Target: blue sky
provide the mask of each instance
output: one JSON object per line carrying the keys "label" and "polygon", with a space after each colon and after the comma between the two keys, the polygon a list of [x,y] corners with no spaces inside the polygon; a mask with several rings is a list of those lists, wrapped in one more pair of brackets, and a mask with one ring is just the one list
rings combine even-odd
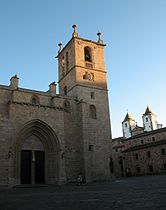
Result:
{"label": "blue sky", "polygon": [[97,40],[96,32],[101,31],[103,40],[108,45],[105,49],[105,60],[107,71],[107,79],[108,81],[112,130],[113,138],[122,135],[121,128],[121,124],[126,114],[127,109],[131,113],[140,126],[142,125],[142,115],[145,111],[147,105],[151,106],[152,110],[157,114],[159,123],[166,125],[166,97],[165,99],[166,81],[166,0],[105,0],[101,1],[97,0],[73,0],[69,1],[47,0],[0,0],[0,84],[8,85],[11,76],[18,74],[21,87],[46,91],[49,84],[53,81],[58,81],[57,76],[57,60],[55,59],[58,49],[58,44],[61,40],[65,45],[71,37],[72,31],[71,27],[73,23],[77,23],[79,36],[93,40]]}

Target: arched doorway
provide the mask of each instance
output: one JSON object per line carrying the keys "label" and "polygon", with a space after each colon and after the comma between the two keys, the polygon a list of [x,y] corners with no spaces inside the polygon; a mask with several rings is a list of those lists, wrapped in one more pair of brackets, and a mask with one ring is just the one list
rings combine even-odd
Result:
{"label": "arched doorway", "polygon": [[34,120],[25,124],[19,133],[18,138],[16,142],[16,149],[15,172],[15,178],[18,179],[21,184],[29,184],[50,183],[55,183],[59,178],[59,155],[60,147],[58,139],[53,130],[45,123],[39,120]]}

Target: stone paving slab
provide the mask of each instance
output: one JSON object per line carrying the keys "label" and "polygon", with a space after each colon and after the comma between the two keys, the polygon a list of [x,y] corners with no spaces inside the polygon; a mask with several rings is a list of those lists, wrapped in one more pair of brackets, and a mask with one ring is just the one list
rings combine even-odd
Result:
{"label": "stone paving slab", "polygon": [[96,183],[88,184],[80,186],[75,185],[53,186],[54,185],[25,186],[10,188],[0,188],[0,210],[145,210],[166,210],[166,174],[161,176],[132,177],[114,181],[110,183]]}

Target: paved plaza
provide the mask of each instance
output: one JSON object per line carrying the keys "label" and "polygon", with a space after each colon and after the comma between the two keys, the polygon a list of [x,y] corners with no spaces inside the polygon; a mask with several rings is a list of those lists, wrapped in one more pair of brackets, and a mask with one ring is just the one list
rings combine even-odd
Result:
{"label": "paved plaza", "polygon": [[79,186],[72,184],[61,186],[48,186],[43,185],[31,186],[23,186],[11,188],[0,188],[0,210],[66,210],[135,210],[139,209],[144,210],[166,210],[166,175],[159,176],[133,177],[125,178],[108,183],[96,183]]}

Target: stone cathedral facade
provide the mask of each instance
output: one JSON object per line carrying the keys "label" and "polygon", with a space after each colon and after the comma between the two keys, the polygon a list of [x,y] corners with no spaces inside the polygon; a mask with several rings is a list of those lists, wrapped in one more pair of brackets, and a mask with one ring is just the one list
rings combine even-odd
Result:
{"label": "stone cathedral facade", "polygon": [[74,30],[71,38],[64,48],[59,43],[59,51],[57,57],[58,61],[59,85],[59,93],[56,93],[56,82],[51,83],[47,92],[26,89],[19,87],[19,79],[16,75],[11,78],[9,86],[0,85],[0,185],[32,184],[45,183],[63,183],[76,181],[79,174],[82,174],[84,181],[88,182],[100,180],[110,180],[112,176],[111,169],[112,157],[111,134],[106,75],[104,60],[104,45],[99,32],[98,35],[98,41],[93,41],[85,39],[79,37],[76,29],[76,25],[72,25]]}

